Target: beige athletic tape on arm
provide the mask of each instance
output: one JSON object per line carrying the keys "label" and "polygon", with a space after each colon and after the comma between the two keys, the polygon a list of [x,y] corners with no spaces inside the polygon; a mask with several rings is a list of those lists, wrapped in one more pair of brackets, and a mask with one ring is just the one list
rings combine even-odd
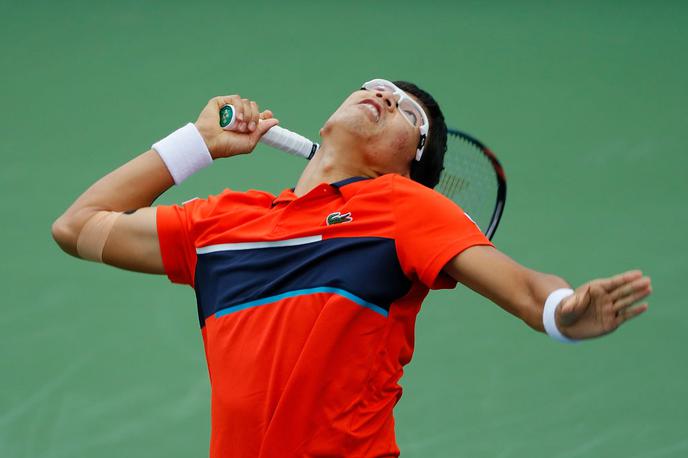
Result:
{"label": "beige athletic tape on arm", "polygon": [[77,242],[77,252],[80,258],[102,263],[102,257],[104,246],[108,238],[114,224],[122,212],[100,211],[94,214],[86,223],[79,234]]}

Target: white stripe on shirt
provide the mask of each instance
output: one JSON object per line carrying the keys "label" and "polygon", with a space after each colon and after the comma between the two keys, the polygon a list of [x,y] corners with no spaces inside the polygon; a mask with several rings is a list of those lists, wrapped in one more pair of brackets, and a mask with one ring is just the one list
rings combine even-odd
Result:
{"label": "white stripe on shirt", "polygon": [[239,243],[232,243],[212,245],[209,246],[196,248],[196,254],[204,254],[222,251],[233,251],[253,249],[292,246],[302,245],[310,243],[318,242],[322,240],[322,235],[315,235],[317,236],[312,236],[289,239],[274,241],[243,242]]}

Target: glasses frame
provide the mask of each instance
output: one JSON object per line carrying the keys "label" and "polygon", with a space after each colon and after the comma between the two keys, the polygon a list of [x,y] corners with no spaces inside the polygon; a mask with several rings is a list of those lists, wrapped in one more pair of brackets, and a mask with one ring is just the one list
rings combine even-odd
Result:
{"label": "glasses frame", "polygon": [[416,152],[415,160],[420,162],[424,150],[427,138],[427,134],[429,129],[429,123],[427,115],[421,105],[417,102],[404,91],[388,80],[376,78],[363,84],[361,89],[369,91],[380,91],[369,86],[379,85],[387,87],[392,90],[392,94],[397,97],[397,106],[405,100],[410,101],[422,115],[422,124],[419,126],[414,125],[412,121],[403,113],[401,113],[403,118],[414,127],[418,127],[420,131],[420,137]]}

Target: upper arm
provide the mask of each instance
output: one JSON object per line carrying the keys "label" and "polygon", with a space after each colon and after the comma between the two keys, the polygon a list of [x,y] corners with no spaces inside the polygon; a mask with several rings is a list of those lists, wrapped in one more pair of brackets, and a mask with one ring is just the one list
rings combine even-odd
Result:
{"label": "upper arm", "polygon": [[510,313],[522,319],[532,327],[538,329],[542,328],[541,321],[542,308],[548,293],[559,287],[566,286],[566,282],[556,276],[540,273],[523,266],[493,247],[487,246],[475,246],[465,250],[453,258],[445,265],[444,270],[451,277],[489,299]]}
{"label": "upper arm", "polygon": [[147,273],[160,274],[165,274],[158,237],[156,217],[157,207],[144,207],[129,213],[124,213],[119,216],[114,224],[103,249],[103,262],[107,264],[128,270]]}

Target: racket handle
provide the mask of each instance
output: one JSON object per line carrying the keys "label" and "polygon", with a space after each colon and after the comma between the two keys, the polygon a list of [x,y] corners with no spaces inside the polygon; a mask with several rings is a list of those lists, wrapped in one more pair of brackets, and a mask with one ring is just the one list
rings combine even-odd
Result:
{"label": "racket handle", "polygon": [[310,160],[318,149],[319,145],[300,135],[287,129],[278,126],[274,126],[263,135],[260,141],[265,144],[278,149],[284,152],[305,158]]}
{"label": "racket handle", "polygon": [[[300,135],[287,129],[278,126],[274,126],[262,136],[260,141],[267,145],[287,153],[306,158],[310,160],[318,149],[319,145]],[[220,109],[220,125],[226,130],[232,130],[236,124],[234,106],[227,104]]]}

